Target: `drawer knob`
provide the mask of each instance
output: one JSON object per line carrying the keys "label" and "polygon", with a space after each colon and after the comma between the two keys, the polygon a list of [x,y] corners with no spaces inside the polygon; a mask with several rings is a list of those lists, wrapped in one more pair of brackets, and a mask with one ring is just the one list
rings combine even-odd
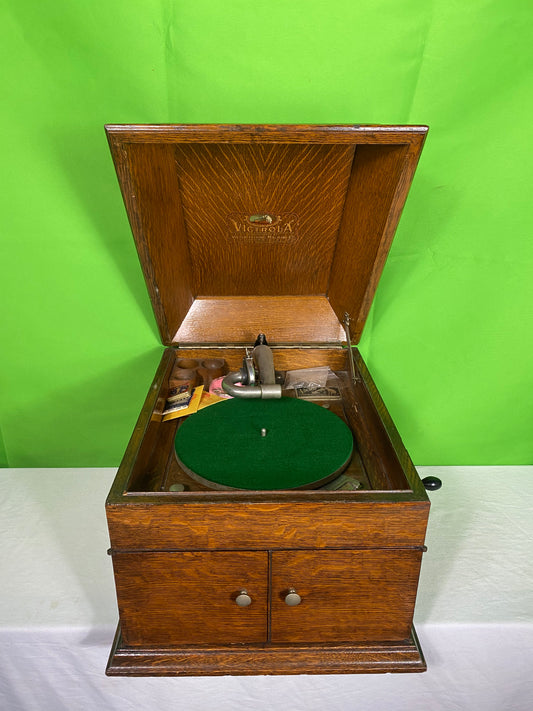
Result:
{"label": "drawer knob", "polygon": [[295,606],[301,604],[301,597],[297,593],[294,588],[289,588],[287,595],[285,597],[285,603],[289,606]]}
{"label": "drawer knob", "polygon": [[252,602],[252,598],[248,595],[247,590],[243,589],[239,593],[235,600],[236,604],[240,607],[245,607],[249,606]]}

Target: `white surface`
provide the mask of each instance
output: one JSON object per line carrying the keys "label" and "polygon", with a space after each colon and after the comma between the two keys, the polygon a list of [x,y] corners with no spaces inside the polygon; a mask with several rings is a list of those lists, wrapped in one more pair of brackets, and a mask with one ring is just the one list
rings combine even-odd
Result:
{"label": "white surface", "polygon": [[310,711],[336,710],[393,711],[506,711],[529,711],[533,706],[533,577],[532,565],[533,510],[533,467],[419,468],[421,475],[435,474],[443,479],[443,489],[430,493],[432,508],[414,621],[429,668],[425,674],[185,678],[106,678],[104,671],[117,620],[117,614],[103,503],[115,474],[115,469],[49,470],[0,470],[3,498],[0,519],[1,550],[0,635],[0,708],[4,711],[176,709],[232,711],[236,709]]}

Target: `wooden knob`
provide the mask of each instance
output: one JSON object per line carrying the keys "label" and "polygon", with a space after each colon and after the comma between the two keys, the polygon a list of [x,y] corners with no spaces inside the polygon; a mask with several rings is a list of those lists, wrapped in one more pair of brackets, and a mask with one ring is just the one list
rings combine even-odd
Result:
{"label": "wooden knob", "polygon": [[236,598],[235,600],[236,604],[240,607],[245,607],[249,606],[252,602],[252,598],[248,595],[247,591],[243,589]]}
{"label": "wooden knob", "polygon": [[295,606],[301,604],[301,597],[297,593],[294,588],[290,588],[285,598],[285,603],[289,606]]}

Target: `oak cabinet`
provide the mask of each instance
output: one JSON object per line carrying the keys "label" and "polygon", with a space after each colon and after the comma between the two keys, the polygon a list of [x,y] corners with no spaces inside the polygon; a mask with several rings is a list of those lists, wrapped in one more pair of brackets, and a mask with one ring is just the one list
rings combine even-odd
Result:
{"label": "oak cabinet", "polygon": [[[424,671],[425,663],[411,625],[429,510],[428,496],[360,353],[351,346],[359,341],[416,168],[428,128],[424,126],[198,125],[126,125],[106,126],[110,148],[164,350],[162,357],[106,503],[120,620],[106,673],[113,675],[285,674]],[[245,348],[253,345],[259,334],[266,334],[277,372],[326,367],[339,379],[336,402],[323,403],[343,419],[353,438],[353,454],[345,474],[362,484],[352,490],[329,490],[318,483],[314,488],[290,489],[273,463],[271,484],[256,490],[245,480],[242,488],[222,491],[212,482],[192,477],[175,453],[176,421],[162,421],[174,370],[179,361],[223,359],[232,373],[242,368]],[[233,444],[210,430],[201,444],[214,453]],[[291,461],[299,465],[303,457],[293,454]],[[238,446],[227,459],[240,456]]]}

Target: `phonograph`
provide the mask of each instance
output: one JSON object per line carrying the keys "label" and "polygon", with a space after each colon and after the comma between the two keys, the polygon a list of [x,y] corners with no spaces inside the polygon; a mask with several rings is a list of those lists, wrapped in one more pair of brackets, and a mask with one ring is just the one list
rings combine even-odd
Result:
{"label": "phonograph", "polygon": [[107,125],[106,129],[122,193],[165,351],[106,503],[120,622],[106,672],[112,675],[188,675],[332,673],[423,671],[426,667],[412,624],[429,504],[426,492],[363,360],[356,348],[415,170],[427,130],[424,126],[196,125]]}

